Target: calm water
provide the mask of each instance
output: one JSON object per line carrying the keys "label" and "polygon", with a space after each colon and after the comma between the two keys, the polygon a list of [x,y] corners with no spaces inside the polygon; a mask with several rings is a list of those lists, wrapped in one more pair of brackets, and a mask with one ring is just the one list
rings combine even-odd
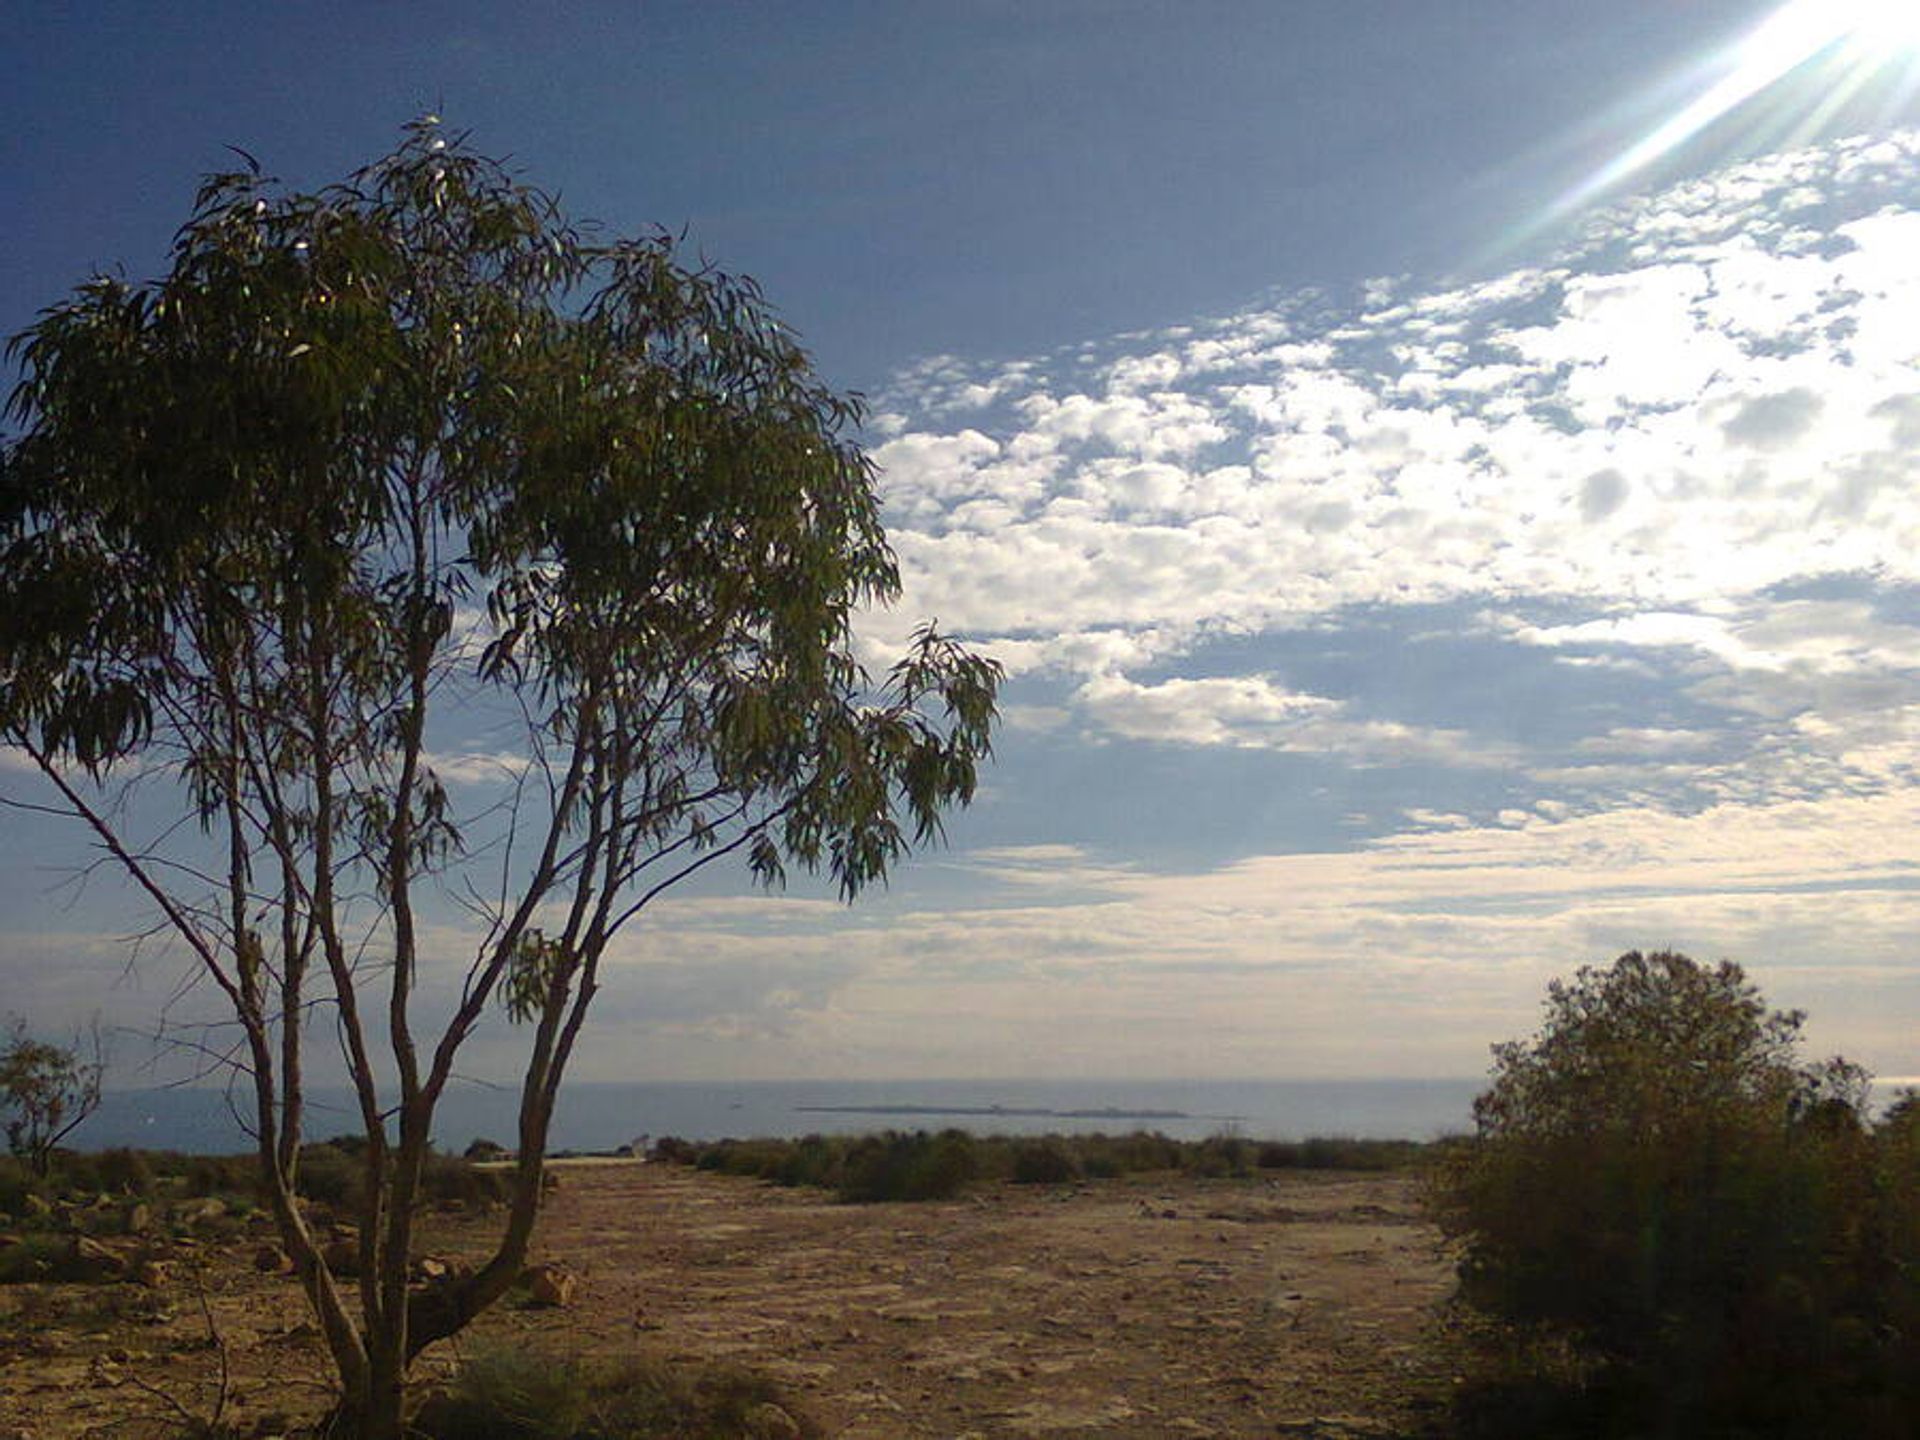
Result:
{"label": "calm water", "polygon": [[[1483,1080],[1358,1080],[1354,1081],[936,1081],[579,1084],[563,1090],[549,1148],[604,1151],[643,1135],[701,1139],[957,1127],[981,1134],[1152,1130],[1191,1140],[1231,1129],[1258,1140],[1325,1136],[1425,1139],[1470,1128],[1470,1105]],[[214,1153],[249,1149],[247,1136],[219,1090],[114,1091],[72,1141],[87,1150],[126,1145]],[[449,1092],[440,1106],[435,1141],[457,1151],[482,1136],[511,1146],[515,1135],[516,1092],[471,1086]],[[355,1126],[346,1091],[325,1091],[311,1097],[308,1133],[320,1139]]]}

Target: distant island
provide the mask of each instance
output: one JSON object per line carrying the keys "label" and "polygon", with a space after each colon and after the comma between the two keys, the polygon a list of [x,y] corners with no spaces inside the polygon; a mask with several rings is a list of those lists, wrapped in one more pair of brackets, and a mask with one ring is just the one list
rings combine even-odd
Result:
{"label": "distant island", "polygon": [[793,1107],[796,1113],[873,1115],[890,1116],[939,1116],[1138,1120],[1207,1120],[1228,1123],[1242,1121],[1245,1117],[1232,1115],[1196,1116],[1182,1110],[1109,1107],[1068,1109],[1034,1107],[891,1104],[848,1104],[844,1105],[802,1105]]}

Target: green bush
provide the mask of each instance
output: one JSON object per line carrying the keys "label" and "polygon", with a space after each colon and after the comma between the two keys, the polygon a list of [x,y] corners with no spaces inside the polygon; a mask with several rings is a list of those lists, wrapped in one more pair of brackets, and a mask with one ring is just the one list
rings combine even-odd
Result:
{"label": "green bush", "polygon": [[1272,1141],[1261,1143],[1256,1149],[1254,1162],[1259,1169],[1296,1169],[1382,1172],[1406,1169],[1418,1164],[1428,1149],[1419,1142],[1404,1140],[1375,1140],[1340,1137],[1314,1137],[1300,1141]]}
{"label": "green bush", "polygon": [[788,1187],[808,1186],[825,1189],[837,1189],[841,1182],[844,1146],[814,1133],[792,1143],[785,1154],[775,1163],[766,1178]]}
{"label": "green bush", "polygon": [[1243,1178],[1251,1174],[1256,1153],[1256,1147],[1243,1136],[1228,1133],[1214,1135],[1185,1150],[1182,1159],[1182,1168],[1194,1175],[1213,1178]]}
{"label": "green bush", "polygon": [[1081,1167],[1066,1143],[1054,1136],[1036,1139],[1016,1141],[1013,1147],[1010,1179],[1016,1184],[1056,1184],[1072,1182],[1081,1177]]}
{"label": "green bush", "polygon": [[950,1129],[931,1136],[924,1132],[894,1132],[861,1138],[850,1143],[842,1159],[838,1192],[843,1200],[855,1203],[949,1199],[979,1173],[974,1141],[964,1132]]}
{"label": "green bush", "polygon": [[655,1162],[665,1163],[692,1164],[697,1157],[698,1149],[697,1143],[675,1136],[664,1136],[653,1142],[648,1155]]}
{"label": "green bush", "polygon": [[366,1189],[362,1158],[335,1140],[301,1147],[297,1183],[298,1191],[309,1200],[340,1210],[353,1210],[361,1204]]}
{"label": "green bush", "polygon": [[798,1140],[766,1139],[695,1142],[669,1137],[652,1147],[654,1160],[691,1165],[712,1172],[755,1177],[784,1185],[832,1189],[851,1201],[945,1198],[973,1180],[1011,1180],[1020,1183],[1060,1183],[1079,1178],[1110,1179],[1132,1174],[1177,1171],[1206,1176],[1246,1177],[1255,1166],[1384,1170],[1408,1168],[1421,1161],[1426,1148],[1417,1142],[1328,1139],[1257,1144],[1236,1135],[1222,1135],[1198,1142],[1181,1142],[1153,1132],[1033,1137],[975,1136],[953,1128],[932,1137],[923,1132],[850,1138],[810,1135]]}
{"label": "green bush", "polygon": [[24,1217],[28,1211],[28,1197],[35,1195],[46,1198],[46,1185],[32,1173],[25,1163],[10,1155],[0,1155],[0,1212],[15,1218]]}
{"label": "green bush", "polygon": [[1877,1236],[1884,1232],[1874,1181],[1877,1143],[1864,1126],[1865,1073],[1840,1061],[1810,1067],[1796,1058],[1802,1015],[1769,1011],[1737,965],[1701,966],[1677,953],[1631,954],[1549,987],[1546,1023],[1534,1038],[1495,1047],[1494,1085],[1476,1101],[1477,1138],[1441,1152],[1430,1194],[1440,1224],[1463,1243],[1462,1298],[1530,1339],[1556,1335],[1595,1363],[1587,1384],[1595,1413],[1615,1417],[1597,1433],[1804,1435],[1817,1433],[1878,1434],[1871,1422],[1902,1343],[1887,1326],[1896,1285]]}

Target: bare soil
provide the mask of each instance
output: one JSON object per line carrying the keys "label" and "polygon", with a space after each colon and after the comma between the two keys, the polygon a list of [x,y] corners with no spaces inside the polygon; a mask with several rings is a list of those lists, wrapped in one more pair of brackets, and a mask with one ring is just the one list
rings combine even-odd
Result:
{"label": "bare soil", "polygon": [[[1242,1181],[1150,1176],[1056,1188],[995,1186],[948,1203],[845,1206],[820,1194],[656,1164],[561,1165],[536,1248],[580,1277],[578,1295],[562,1309],[510,1303],[487,1315],[463,1341],[578,1355],[650,1354],[695,1362],[730,1361],[774,1376],[825,1433],[855,1440],[1023,1436],[1288,1436],[1330,1440],[1439,1434],[1460,1363],[1445,1312],[1452,1269],[1405,1176],[1291,1172]],[[236,1240],[180,1253],[160,1287],[23,1285],[0,1290],[0,1439],[178,1434],[185,1414],[207,1415],[223,1362],[230,1373],[226,1418],[263,1435],[310,1422],[326,1399],[326,1360],[291,1282],[253,1269],[254,1241]],[[495,1226],[484,1216],[434,1216],[425,1248],[447,1258],[480,1256]]]}

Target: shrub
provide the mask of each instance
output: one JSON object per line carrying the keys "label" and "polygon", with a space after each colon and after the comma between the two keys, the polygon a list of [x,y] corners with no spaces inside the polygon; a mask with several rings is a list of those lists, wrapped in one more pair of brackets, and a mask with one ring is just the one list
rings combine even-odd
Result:
{"label": "shrub", "polygon": [[1156,1132],[1137,1131],[1121,1136],[1094,1135],[1076,1138],[1072,1143],[1084,1174],[1090,1177],[1111,1178],[1126,1174],[1160,1172],[1180,1168],[1187,1145]]}
{"label": "shrub", "polygon": [[1536,1037],[1495,1047],[1494,1085],[1475,1102],[1477,1138],[1443,1152],[1430,1195],[1442,1227],[1463,1241],[1462,1298],[1527,1335],[1560,1335],[1599,1365],[1594,1386],[1627,1432],[1799,1434],[1820,1432],[1836,1420],[1836,1407],[1874,1390],[1890,1356],[1875,1338],[1888,1293],[1873,1242],[1873,1145],[1861,1121],[1866,1076],[1841,1060],[1808,1067],[1795,1056],[1803,1015],[1769,1010],[1737,965],[1701,966],[1679,954],[1629,955],[1549,987],[1546,1022]]}
{"label": "shrub", "polygon": [[964,1132],[951,1129],[930,1137],[926,1132],[892,1133],[860,1138],[849,1145],[842,1161],[838,1193],[843,1200],[856,1203],[949,1199],[979,1173],[974,1140]]}
{"label": "shrub", "polygon": [[1389,1171],[1410,1168],[1425,1155],[1427,1147],[1419,1142],[1404,1140],[1375,1140],[1340,1137],[1312,1137],[1301,1141],[1268,1141],[1257,1146],[1254,1163],[1261,1169],[1291,1169],[1367,1171]]}
{"label": "shrub", "polygon": [[692,1164],[697,1157],[698,1148],[695,1143],[676,1136],[664,1136],[654,1142],[649,1153],[651,1160],[663,1163]]}
{"label": "shrub", "polygon": [[1193,1175],[1217,1178],[1225,1177],[1244,1178],[1251,1173],[1256,1148],[1243,1136],[1231,1132],[1211,1136],[1186,1150],[1183,1156],[1183,1168]]}
{"label": "shrub", "polygon": [[354,1157],[351,1148],[335,1141],[302,1146],[297,1181],[299,1193],[312,1201],[342,1210],[358,1208],[365,1184],[363,1166]]}
{"label": "shrub", "polygon": [[28,1211],[28,1197],[35,1194],[45,1198],[45,1184],[33,1175],[25,1163],[10,1155],[0,1156],[0,1212],[12,1217],[24,1217]]}
{"label": "shrub", "polygon": [[199,1198],[253,1193],[258,1183],[255,1163],[250,1156],[193,1156],[185,1159],[178,1173],[182,1176],[185,1192],[190,1197]]}
{"label": "shrub", "polygon": [[67,1187],[109,1194],[152,1194],[154,1190],[154,1167],[143,1150],[116,1149],[90,1155],[70,1154],[60,1157],[60,1178]]}
{"label": "shrub", "polygon": [[808,1186],[832,1190],[840,1185],[844,1146],[814,1133],[794,1142],[776,1163],[767,1177],[781,1185],[791,1187]]}
{"label": "shrub", "polygon": [[463,1205],[505,1204],[511,1197],[514,1182],[512,1171],[481,1168],[467,1158],[433,1153],[426,1158],[422,1169],[420,1194],[423,1200],[432,1203],[457,1202]]}
{"label": "shrub", "polygon": [[[592,1364],[509,1347],[478,1351],[461,1368],[447,1391],[424,1404],[414,1418],[413,1431],[432,1440],[642,1440],[700,1436],[705,1440],[743,1440],[797,1429],[804,1438],[819,1435],[817,1427],[766,1378],[730,1366],[678,1367],[644,1359]],[[777,1432],[768,1417],[776,1406],[786,1421]]]}
{"label": "shrub", "polygon": [[1066,1144],[1054,1137],[1015,1141],[1010,1179],[1017,1184],[1055,1184],[1071,1182],[1080,1178],[1080,1166]]}

